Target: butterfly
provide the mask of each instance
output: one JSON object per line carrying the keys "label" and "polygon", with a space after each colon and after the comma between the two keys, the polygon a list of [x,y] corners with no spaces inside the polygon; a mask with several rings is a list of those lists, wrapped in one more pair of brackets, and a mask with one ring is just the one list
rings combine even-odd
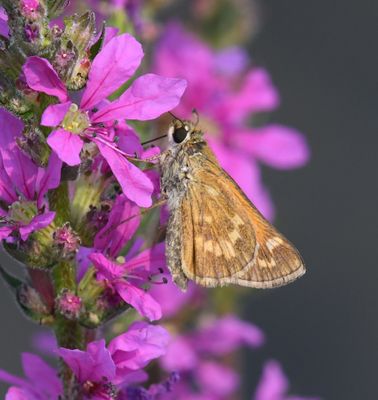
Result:
{"label": "butterfly", "polygon": [[162,194],[166,197],[170,216],[166,236],[166,253],[167,263],[175,283],[185,291],[189,279],[205,287],[223,286],[233,284],[257,288],[274,288],[290,283],[305,273],[304,263],[299,253],[293,245],[267,221],[241,190],[237,184],[221,167],[204,138],[203,132],[197,128],[198,121],[194,123],[190,121],[175,118],[168,129],[169,148],[161,154],[160,161]]}

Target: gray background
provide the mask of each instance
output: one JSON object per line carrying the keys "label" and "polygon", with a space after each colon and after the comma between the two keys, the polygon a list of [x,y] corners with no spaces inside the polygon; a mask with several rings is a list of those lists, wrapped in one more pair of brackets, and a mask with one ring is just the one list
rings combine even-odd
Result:
{"label": "gray background", "polygon": [[[264,169],[265,179],[271,190],[278,208],[277,225],[301,250],[308,266],[308,274],[295,284],[278,290],[255,294],[244,309],[244,316],[262,327],[269,340],[263,350],[248,354],[245,382],[246,393],[252,393],[265,358],[275,358],[281,361],[292,383],[293,392],[304,394],[317,394],[328,400],[376,400],[378,396],[377,366],[378,362],[378,298],[376,287],[378,282],[377,254],[377,190],[376,167],[378,136],[378,101],[377,96],[378,48],[377,41],[378,2],[370,0],[353,1],[349,0],[266,0],[262,2],[264,27],[252,46],[253,56],[257,63],[266,66],[271,73],[282,94],[282,107],[273,117],[275,121],[294,126],[306,133],[312,149],[312,161],[305,169],[286,173]],[[2,318],[0,333],[0,367],[19,373],[19,351],[30,350],[30,338],[33,326],[22,318],[6,289],[0,286],[0,314]]]}
{"label": "gray background", "polygon": [[376,400],[378,396],[377,366],[378,362],[378,326],[377,210],[377,186],[376,169],[378,134],[378,53],[376,40],[378,36],[378,1],[322,0],[267,0],[262,2],[265,24],[253,47],[253,53],[258,62],[268,67],[282,94],[282,107],[274,116],[274,120],[293,125],[306,133],[312,149],[312,160],[307,168],[295,172],[281,173],[266,170],[265,176],[278,206],[277,225],[298,245],[308,265],[308,274],[295,284],[252,299],[245,311],[246,316],[264,328],[268,338],[267,346],[258,356],[250,355],[246,380],[251,391],[262,359],[273,356],[282,362],[296,393],[317,394],[328,400]]}

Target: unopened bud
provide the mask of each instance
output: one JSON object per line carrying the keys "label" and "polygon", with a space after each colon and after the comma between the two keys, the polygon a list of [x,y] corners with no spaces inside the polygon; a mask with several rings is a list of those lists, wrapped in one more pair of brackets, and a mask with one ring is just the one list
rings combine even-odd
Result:
{"label": "unopened bud", "polygon": [[55,249],[59,252],[61,257],[66,258],[73,258],[77,252],[80,246],[80,237],[76,233],[71,227],[68,222],[61,227],[56,230],[53,234],[54,245]]}
{"label": "unopened bud", "polygon": [[17,300],[20,305],[28,317],[29,317],[35,320],[40,321],[48,316],[49,312],[48,308],[41,298],[39,294],[35,289],[25,284],[20,286],[17,292]]}
{"label": "unopened bud", "polygon": [[40,5],[38,0],[21,0],[20,3],[20,10],[22,15],[26,18],[30,20],[37,20],[40,14]]}
{"label": "unopened bud", "polygon": [[25,34],[25,38],[26,38],[28,42],[33,42],[40,38],[40,29],[38,25],[33,23],[29,23],[31,24],[26,24],[24,30]]}
{"label": "unopened bud", "polygon": [[73,320],[78,319],[81,313],[83,305],[82,303],[82,299],[71,292],[67,290],[65,290],[57,297],[56,302],[56,308],[59,313],[63,315],[67,318]]}

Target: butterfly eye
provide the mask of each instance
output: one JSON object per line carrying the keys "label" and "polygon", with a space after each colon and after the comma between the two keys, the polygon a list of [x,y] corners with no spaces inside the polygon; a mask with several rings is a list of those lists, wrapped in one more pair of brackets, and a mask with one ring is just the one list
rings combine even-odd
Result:
{"label": "butterfly eye", "polygon": [[179,143],[183,142],[186,138],[188,134],[188,132],[184,127],[180,127],[180,128],[175,129],[172,136],[175,143]]}

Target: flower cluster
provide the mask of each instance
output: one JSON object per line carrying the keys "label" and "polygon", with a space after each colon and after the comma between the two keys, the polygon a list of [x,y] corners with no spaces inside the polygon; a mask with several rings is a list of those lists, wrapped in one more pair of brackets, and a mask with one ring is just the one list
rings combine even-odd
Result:
{"label": "flower cluster", "polygon": [[[228,400],[236,394],[240,380],[232,354],[242,347],[257,348],[263,345],[264,335],[259,328],[229,312],[220,313],[219,302],[213,308],[211,294],[191,284],[184,294],[173,284],[166,266],[162,229],[157,229],[159,216],[149,210],[159,198],[159,177],[152,161],[161,152],[158,147],[144,148],[140,138],[151,138],[164,119],[151,123],[172,109],[186,118],[194,107],[200,112],[202,125],[223,166],[267,214],[271,215],[268,197],[262,186],[257,163],[262,162],[278,168],[291,168],[303,165],[308,157],[307,145],[299,132],[277,125],[248,127],[247,118],[277,107],[279,97],[266,72],[258,68],[246,69],[247,56],[238,48],[217,52],[176,25],[167,25],[152,53],[143,63],[143,47],[133,35],[97,22],[95,16],[108,14],[103,1],[87,1],[94,10],[68,16],[68,0],[3,0],[0,12],[0,130],[0,238],[4,250],[23,265],[26,276],[21,280],[8,268],[0,267],[0,273],[26,316],[53,331],[39,346],[57,361],[54,368],[37,355],[25,353],[21,356],[25,378],[19,378],[0,368],[0,380],[10,384],[5,400],[188,400]],[[270,361],[266,366],[254,398],[258,400],[287,400],[288,384],[278,364]],[[111,19],[117,14],[132,24],[136,33],[146,36],[147,28],[143,16],[146,9],[143,0],[111,1]],[[151,73],[144,73],[148,61],[152,61]]]}

